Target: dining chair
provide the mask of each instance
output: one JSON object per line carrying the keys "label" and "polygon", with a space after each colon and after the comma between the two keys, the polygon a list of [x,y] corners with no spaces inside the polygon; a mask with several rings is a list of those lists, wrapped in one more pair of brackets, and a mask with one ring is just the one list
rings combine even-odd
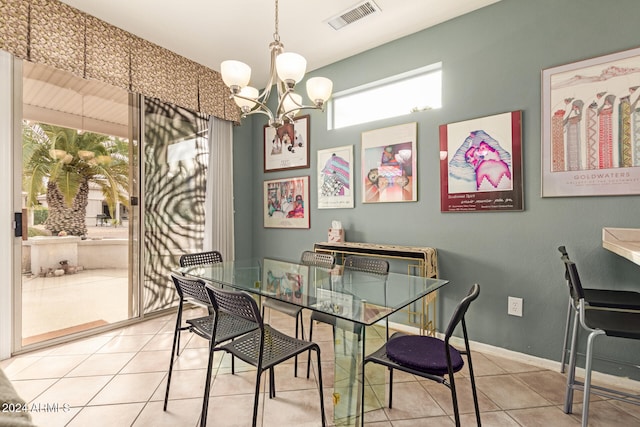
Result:
{"label": "dining chair", "polygon": [[[304,331],[302,313],[302,307],[292,304],[288,302],[271,298],[266,298],[262,305],[262,316],[264,317],[265,311],[265,307],[277,311],[295,318],[296,319],[295,330],[295,337],[298,338],[298,331],[300,327],[301,337],[304,340]],[[320,267],[330,269],[334,267],[335,261],[334,256],[330,254],[311,251],[304,251],[301,256],[301,264],[309,266]],[[296,355],[294,365],[294,376],[297,377],[298,360]]]}
{"label": "dining chair", "polygon": [[[257,368],[252,426],[256,427],[257,419],[261,377],[268,369],[271,385],[275,379],[274,370],[275,366],[301,353],[312,350],[316,352],[318,365],[320,366],[320,348],[316,343],[295,338],[280,332],[264,322],[257,304],[251,295],[247,292],[222,289],[206,285],[217,317],[226,315],[257,324],[258,328],[254,331],[225,344],[220,345],[217,349],[223,350],[232,355]],[[326,426],[321,368],[318,368],[318,383],[322,424]],[[213,352],[210,352],[205,395],[206,401],[209,391],[210,375]],[[275,387],[269,387],[269,398],[275,398]],[[213,337],[217,335],[218,319],[214,323]],[[206,414],[203,414],[201,426],[206,425]]]}
{"label": "dining chair", "polygon": [[[179,263],[180,267],[186,267],[203,265],[209,265],[222,262],[223,260],[221,253],[217,251],[207,251],[203,252],[184,254],[179,258]],[[179,298],[178,315],[176,325],[174,332],[174,340],[177,335],[176,355],[179,355],[180,347],[180,332],[182,331],[189,330],[190,326],[188,324],[184,326],[182,324],[182,316],[184,303],[189,302],[207,308],[209,314],[212,314],[212,308],[210,304],[206,303],[205,304],[201,298],[196,298],[190,295],[182,295],[180,291],[178,291]]]}
{"label": "dining chair", "polygon": [[[216,344],[235,338],[256,329],[258,325],[244,319],[240,319],[227,315],[223,315],[216,318],[212,313],[207,316],[186,320],[190,331],[210,341],[210,347],[215,347]],[[173,273],[170,275],[177,291],[182,298],[187,297],[209,306],[213,306],[208,292],[203,281],[199,279],[194,279]],[[173,344],[170,361],[163,409],[166,411],[167,407],[170,387],[171,383],[174,360],[178,343],[178,335],[174,334]],[[214,318],[218,323],[217,327],[218,333],[214,341],[212,334]],[[206,412],[206,408],[208,404],[208,397],[203,403],[203,412]],[[232,358],[232,373],[235,373],[234,362]],[[180,325],[180,317],[179,315],[176,324]]]}
{"label": "dining chair", "polygon": [[[343,268],[344,266],[344,274],[351,272],[360,272],[374,274],[383,276],[387,276],[389,272],[389,262],[380,258],[357,256],[348,256],[344,258]],[[337,318],[330,314],[322,312],[313,311],[311,315],[309,331],[309,340],[312,340],[313,328],[313,323],[318,322],[331,325],[333,329],[334,341],[335,343],[335,331]],[[359,329],[363,326],[359,324],[354,324],[354,332],[360,337]],[[309,354],[307,368],[307,378],[309,378],[310,372],[310,356]],[[386,319],[386,331],[388,339],[388,319]]]}
{"label": "dining chair", "polygon": [[[467,359],[469,374],[473,396],[477,426],[481,425],[479,408],[471,355],[465,318],[469,306],[479,296],[480,288],[478,284],[474,284],[455,309],[447,327],[443,339],[429,336],[411,335],[400,332],[394,333],[387,342],[375,352],[365,357],[364,364],[373,363],[384,365],[389,369],[389,395],[388,406],[392,409],[393,389],[393,371],[398,370],[441,383],[450,389],[452,398],[456,426],[461,426],[454,374],[460,371],[464,365],[463,354]],[[454,331],[460,323],[462,329],[464,344],[464,350],[458,350],[449,343]],[[361,385],[364,387],[364,377]]]}
{"label": "dining chair", "polygon": [[591,384],[591,377],[593,365],[593,347],[595,339],[600,336],[605,335],[610,337],[640,340],[640,312],[612,310],[588,309],[590,305],[585,296],[585,290],[582,286],[576,265],[566,257],[562,257],[569,277],[568,283],[570,295],[575,308],[574,325],[579,324],[588,334],[585,359],[584,382],[575,379],[576,361],[577,329],[574,328],[571,344],[564,409],[564,413],[572,413],[573,397],[574,390],[583,390],[582,426],[587,427],[588,423],[590,396],[591,393],[640,406],[640,394],[631,394],[623,391],[603,387]]}
{"label": "dining chair", "polygon": [[[640,311],[640,292],[622,290],[595,288],[584,288],[583,290],[588,307],[597,307],[598,309],[621,310],[633,310]],[[561,359],[561,373],[565,372],[566,361],[570,330],[575,307],[573,299],[569,295]],[[566,247],[564,245],[558,247],[562,260],[566,259],[570,260]],[[565,267],[565,280],[569,287],[569,274]],[[574,324],[574,330],[579,326]]]}
{"label": "dining chair", "polygon": [[180,257],[179,262],[180,266],[184,267],[202,265],[209,265],[217,263],[223,262],[223,259],[221,253],[217,251],[205,251],[194,253],[184,254]]}

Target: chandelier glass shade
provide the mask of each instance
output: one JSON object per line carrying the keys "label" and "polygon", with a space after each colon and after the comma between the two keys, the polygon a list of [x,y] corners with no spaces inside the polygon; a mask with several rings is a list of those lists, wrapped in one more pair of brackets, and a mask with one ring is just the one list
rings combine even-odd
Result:
{"label": "chandelier glass shade", "polygon": [[[242,117],[257,113],[268,115],[269,125],[278,128],[286,122],[293,121],[296,114],[302,109],[323,109],[326,102],[331,96],[333,84],[330,79],[323,77],[314,77],[307,80],[306,84],[307,94],[311,102],[311,105],[303,105],[302,96],[294,92],[295,87],[304,77],[306,70],[306,59],[297,53],[285,52],[278,33],[278,0],[275,0],[275,26],[274,39],[269,46],[271,57],[269,81],[262,92],[249,85],[251,77],[251,68],[245,63],[235,60],[226,60],[221,63],[221,71],[223,82],[230,88],[231,96],[242,111]],[[273,85],[277,86],[277,107],[274,113],[267,105]]]}

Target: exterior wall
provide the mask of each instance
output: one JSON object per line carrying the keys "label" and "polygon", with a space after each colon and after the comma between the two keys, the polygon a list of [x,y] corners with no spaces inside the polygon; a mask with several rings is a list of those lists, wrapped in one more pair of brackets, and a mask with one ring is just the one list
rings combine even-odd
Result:
{"label": "exterior wall", "polygon": [[69,266],[75,267],[80,265],[84,270],[103,269],[128,269],[128,253],[129,243],[128,239],[81,240],[81,238],[73,236],[61,237],[36,237],[22,242],[23,247],[22,254],[22,273],[29,272],[33,274],[45,273],[51,269],[59,268],[60,261],[67,261]]}

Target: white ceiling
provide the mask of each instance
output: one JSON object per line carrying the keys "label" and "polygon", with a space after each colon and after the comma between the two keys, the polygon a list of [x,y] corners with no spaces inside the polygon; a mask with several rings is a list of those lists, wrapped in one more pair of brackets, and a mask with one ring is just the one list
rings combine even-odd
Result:
{"label": "white ceiling", "polygon": [[[269,57],[268,46],[272,40],[275,27],[275,1],[263,0],[90,0],[60,0],[64,3],[190,59],[216,70],[220,70],[219,63],[226,59],[237,59],[249,64],[253,68],[252,86],[263,87],[268,78]],[[298,52],[308,60],[308,70],[313,70],[499,1],[495,0],[372,0],[381,8],[381,13],[368,16],[336,32],[327,24],[327,20],[343,13],[362,0],[281,0],[279,4],[279,33],[286,51]]]}

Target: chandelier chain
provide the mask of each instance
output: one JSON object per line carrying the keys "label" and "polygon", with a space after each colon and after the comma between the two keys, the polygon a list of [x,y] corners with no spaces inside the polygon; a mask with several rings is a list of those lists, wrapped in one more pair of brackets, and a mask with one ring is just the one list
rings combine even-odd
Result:
{"label": "chandelier chain", "polygon": [[275,0],[275,25],[274,40],[279,41],[280,41],[279,32],[279,13],[278,0]]}

